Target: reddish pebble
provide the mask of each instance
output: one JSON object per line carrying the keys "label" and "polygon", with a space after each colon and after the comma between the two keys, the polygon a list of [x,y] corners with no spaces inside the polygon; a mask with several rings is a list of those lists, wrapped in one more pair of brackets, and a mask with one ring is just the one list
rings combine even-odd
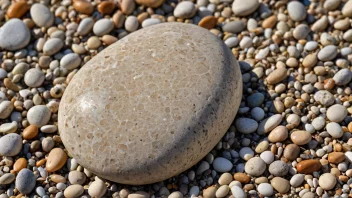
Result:
{"label": "reddish pebble", "polygon": [[105,1],[101,2],[98,6],[98,10],[101,14],[105,15],[109,15],[113,13],[115,9],[115,7],[116,7],[114,2],[110,1]]}
{"label": "reddish pebble", "polygon": [[11,4],[7,11],[7,14],[8,18],[20,18],[29,10],[29,6],[26,1],[19,1],[17,2],[13,2],[15,3]]}
{"label": "reddish pebble", "polygon": [[85,0],[75,0],[73,4],[75,10],[83,14],[85,14],[89,15],[93,13],[94,9],[93,5],[89,1]]}
{"label": "reddish pebble", "polygon": [[321,164],[319,160],[311,159],[307,160],[305,160],[298,163],[296,167],[299,173],[310,174],[314,172],[319,171],[322,165]]}

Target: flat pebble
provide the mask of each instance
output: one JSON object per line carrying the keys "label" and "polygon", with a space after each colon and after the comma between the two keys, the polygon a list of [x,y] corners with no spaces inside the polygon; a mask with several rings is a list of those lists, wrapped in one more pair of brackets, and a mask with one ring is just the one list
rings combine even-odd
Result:
{"label": "flat pebble", "polygon": [[157,24],[161,23],[160,19],[154,18],[151,18],[144,20],[141,25],[143,28]]}
{"label": "flat pebble", "polygon": [[292,142],[298,145],[304,145],[310,142],[312,138],[311,134],[309,132],[301,130],[297,130],[299,131],[295,131],[290,135]]}
{"label": "flat pebble", "polygon": [[277,142],[281,142],[287,139],[288,137],[288,129],[284,126],[277,126],[277,127],[273,129],[270,133],[268,137],[269,141],[276,143]]}
{"label": "flat pebble", "polygon": [[280,193],[283,193],[281,194],[287,193],[290,189],[290,185],[289,181],[283,178],[279,177],[275,177],[271,180],[271,184],[274,189]]}
{"label": "flat pebble", "polygon": [[305,39],[308,35],[310,31],[310,29],[308,25],[304,24],[301,24],[299,25],[294,29],[293,34],[294,38],[298,40]]}
{"label": "flat pebble", "polygon": [[334,122],[331,122],[327,124],[326,127],[327,132],[334,138],[338,138],[342,137],[343,133],[342,128],[338,123]]}
{"label": "flat pebble", "polygon": [[322,49],[319,51],[318,55],[318,59],[322,61],[330,61],[334,59],[338,54],[338,51],[336,46],[332,45],[327,45],[329,46],[326,46]]}
{"label": "flat pebble", "polygon": [[243,189],[237,186],[232,186],[231,189],[232,195],[237,198],[245,198],[247,197],[246,194]]}
{"label": "flat pebble", "polygon": [[69,53],[62,57],[62,59],[60,61],[60,65],[63,69],[64,68],[68,70],[72,70],[75,69],[80,66],[81,62],[81,58],[77,54],[73,53]]}
{"label": "flat pebble", "polygon": [[289,169],[288,165],[284,162],[280,160],[278,160],[273,162],[269,165],[269,169],[268,169],[271,174],[275,176],[284,176],[288,173]]}
{"label": "flat pebble", "polygon": [[258,185],[257,189],[260,194],[264,196],[271,196],[274,192],[273,188],[270,184],[266,183],[262,183]]}
{"label": "flat pebble", "polygon": [[235,34],[240,32],[244,30],[245,26],[245,25],[242,21],[238,20],[234,21],[232,21],[225,24],[222,28],[223,31],[226,32],[234,33]]}
{"label": "flat pebble", "polygon": [[291,19],[295,21],[301,21],[305,19],[307,15],[307,12],[305,7],[301,2],[297,1],[293,1],[289,3],[288,3],[287,7],[288,13]]}
{"label": "flat pebble", "polygon": [[233,179],[232,175],[229,173],[224,173],[222,174],[221,175],[219,179],[218,178],[218,183],[221,185],[227,185],[231,183]]}
{"label": "flat pebble", "polygon": [[60,169],[66,164],[67,158],[67,154],[60,148],[55,148],[51,150],[47,158],[46,166],[46,170],[49,172],[54,172]]}
{"label": "flat pebble", "polygon": [[295,144],[288,144],[285,148],[283,153],[285,158],[290,161],[294,161],[299,156],[300,152],[300,148]]}
{"label": "flat pebble", "polygon": [[351,1],[347,1],[343,7],[342,10],[342,14],[347,17],[352,17],[352,3]]}
{"label": "flat pebble", "polygon": [[64,192],[64,196],[67,198],[76,198],[83,194],[84,190],[84,189],[81,185],[75,184],[76,185],[71,185],[66,188]]}
{"label": "flat pebble", "polygon": [[94,34],[98,36],[102,36],[107,34],[113,30],[114,26],[113,22],[110,19],[104,18],[95,22],[94,27],[93,25],[93,30]]}
{"label": "flat pebble", "polygon": [[94,25],[94,20],[90,17],[89,17],[82,19],[82,20],[79,24],[78,28],[77,29],[77,33],[82,36],[87,35],[92,29]]}
{"label": "flat pebble", "polygon": [[322,165],[321,164],[319,160],[313,159],[307,159],[309,160],[304,160],[298,163],[296,167],[296,168],[299,173],[310,174],[314,172],[319,171]]}
{"label": "flat pebble", "polygon": [[230,189],[228,185],[223,185],[221,186],[216,190],[215,197],[224,197],[229,193]]}
{"label": "flat pebble", "polygon": [[30,38],[30,33],[28,28],[21,20],[17,19],[10,19],[3,25],[2,26],[0,30],[0,47],[4,49],[12,51],[17,50],[23,48],[28,45],[29,42],[31,37]]}
{"label": "flat pebble", "polygon": [[84,184],[86,180],[86,176],[83,172],[77,171],[71,171],[68,176],[68,180],[69,180],[71,184],[78,184],[82,185]]}
{"label": "flat pebble", "polygon": [[273,153],[270,151],[265,151],[260,154],[260,158],[267,164],[271,164],[274,160],[274,156],[275,157]]}
{"label": "flat pebble", "polygon": [[253,157],[246,162],[245,167],[245,172],[249,174],[250,175],[255,176],[259,176],[263,174],[265,172],[266,166],[265,162],[259,157]]}
{"label": "flat pebble", "polygon": [[352,73],[350,69],[346,68],[344,69],[342,69],[335,74],[333,78],[333,79],[335,82],[335,84],[341,86],[346,85],[351,81],[352,77]]}
{"label": "flat pebble", "polygon": [[128,16],[125,21],[125,29],[129,32],[133,32],[137,30],[139,25],[138,19],[134,16]]}
{"label": "flat pebble", "polygon": [[10,173],[6,173],[1,176],[0,177],[0,185],[5,185],[10,184],[15,180],[16,176],[14,174]]}
{"label": "flat pebble", "polygon": [[330,121],[339,123],[340,122],[347,116],[347,110],[345,106],[338,104],[336,104],[328,108],[327,113],[326,112],[327,117]]}
{"label": "flat pebble", "polygon": [[246,134],[252,133],[256,131],[258,127],[258,125],[257,121],[254,120],[249,118],[238,118],[235,122],[236,129],[240,132]]}
{"label": "flat pebble", "polygon": [[314,94],[314,97],[315,101],[316,101],[323,105],[327,107],[332,105],[333,103],[334,105],[335,100],[334,96],[328,91],[324,90],[320,90]]}
{"label": "flat pebble", "polygon": [[48,107],[44,105],[38,105],[29,109],[29,110],[27,114],[27,118],[30,124],[36,125],[36,126],[40,127],[45,125],[49,122],[51,115],[51,113]]}
{"label": "flat pebble", "polygon": [[24,79],[25,84],[30,87],[40,87],[43,83],[45,79],[44,73],[39,69],[35,68],[31,68],[33,69],[29,69],[25,74]]}
{"label": "flat pebble", "polygon": [[37,26],[41,27],[45,27],[47,28],[53,25],[54,21],[54,16],[50,11],[48,7],[42,4],[38,3],[31,5],[30,13],[32,18],[32,19]]}
{"label": "flat pebble", "polygon": [[27,194],[31,193],[35,187],[36,183],[36,177],[30,169],[24,168],[17,174],[15,185],[19,192],[26,195]]}
{"label": "flat pebble", "polygon": [[304,174],[296,174],[292,176],[290,180],[290,185],[293,187],[298,187],[303,183],[304,179]]}
{"label": "flat pebble", "polygon": [[61,39],[57,38],[52,38],[48,39],[45,43],[43,47],[43,50],[44,54],[49,56],[53,55],[57,53],[61,50],[64,45],[63,41]]}
{"label": "flat pebble", "polygon": [[337,182],[336,179],[335,175],[334,175],[330,173],[326,173],[322,174],[319,178],[319,186],[325,190],[330,190],[334,188]]}
{"label": "flat pebble", "polygon": [[95,181],[90,184],[88,190],[88,194],[92,197],[100,198],[106,193],[107,189],[107,188],[105,184],[102,180],[98,179],[95,180]]}
{"label": "flat pebble", "polygon": [[227,172],[231,170],[233,166],[231,162],[227,159],[222,157],[219,157],[215,159],[213,163],[213,168],[214,166],[215,171],[223,173],[221,172]]}
{"label": "flat pebble", "polygon": [[0,156],[14,156],[18,155],[21,151],[22,147],[22,139],[20,135],[14,133],[10,133],[10,134],[5,135],[0,138]]}
{"label": "flat pebble", "polygon": [[173,12],[173,13],[175,17],[184,19],[193,17],[193,16],[196,12],[196,8],[193,2],[189,1],[183,1],[179,3],[178,3]]}
{"label": "flat pebble", "polygon": [[251,14],[258,8],[260,4],[258,0],[235,0],[232,5],[232,11],[234,12],[235,16],[246,16]]}

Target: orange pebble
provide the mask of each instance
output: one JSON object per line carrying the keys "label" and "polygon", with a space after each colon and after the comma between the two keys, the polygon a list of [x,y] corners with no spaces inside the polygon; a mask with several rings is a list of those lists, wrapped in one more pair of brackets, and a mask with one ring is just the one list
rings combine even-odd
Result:
{"label": "orange pebble", "polygon": [[24,129],[22,135],[24,139],[29,140],[34,138],[37,137],[38,133],[38,127],[34,125],[30,125]]}
{"label": "orange pebble", "polygon": [[20,158],[18,159],[17,159],[13,166],[13,170],[16,172],[18,172],[24,168],[28,167],[27,166],[27,160],[24,158]]}

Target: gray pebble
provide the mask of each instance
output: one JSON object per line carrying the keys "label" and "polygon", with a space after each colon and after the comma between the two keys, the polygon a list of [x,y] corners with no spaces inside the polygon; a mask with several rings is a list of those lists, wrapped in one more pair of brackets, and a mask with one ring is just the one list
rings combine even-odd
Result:
{"label": "gray pebble", "polygon": [[94,34],[98,36],[102,36],[107,34],[113,30],[114,29],[114,25],[112,21],[110,19],[104,18],[95,22],[94,27],[93,25],[93,30]]}
{"label": "gray pebble", "polygon": [[196,8],[193,2],[189,1],[183,1],[179,3],[178,3],[175,8],[173,12],[173,13],[175,17],[185,19],[193,17],[196,12]]}
{"label": "gray pebble", "polygon": [[232,21],[225,24],[222,28],[222,29],[224,32],[228,32],[236,34],[242,32],[245,28],[245,24],[240,20],[236,20],[238,21]]}
{"label": "gray pebble", "polygon": [[32,19],[37,26],[42,27],[47,27],[47,28],[52,26],[54,22],[54,16],[50,11],[48,7],[42,4],[38,3],[31,5],[30,13],[32,18]]}
{"label": "gray pebble", "polygon": [[288,3],[287,7],[288,13],[291,19],[295,21],[301,21],[305,19],[307,15],[307,12],[305,7],[301,2],[297,1],[293,1],[289,3]]}
{"label": "gray pebble", "polygon": [[27,118],[30,124],[33,124],[39,127],[46,125],[49,122],[51,115],[50,109],[47,106],[43,105],[38,105],[29,109],[29,110],[27,114]]}
{"label": "gray pebble", "polygon": [[22,146],[22,140],[21,136],[15,133],[11,133],[6,135],[5,135],[0,138],[0,156],[13,156],[17,155],[21,152]]}
{"label": "gray pebble", "polygon": [[68,53],[70,54],[67,54],[63,57],[62,58],[60,61],[60,67],[64,68],[68,70],[72,70],[75,69],[80,66],[81,62],[81,58],[77,54],[73,53]]}
{"label": "gray pebble", "polygon": [[77,29],[77,33],[82,36],[87,35],[92,29],[94,25],[94,20],[90,17],[86,17],[88,18],[85,18],[80,22],[78,27]]}
{"label": "gray pebble", "polygon": [[26,168],[23,168],[18,174],[16,178],[16,182],[15,185],[18,190],[23,194],[25,195],[31,193],[34,188],[35,188],[36,182],[36,177],[33,173],[33,172]]}
{"label": "gray pebble", "polygon": [[322,61],[328,61],[332,60],[337,56],[338,52],[337,47],[333,45],[329,45],[325,47],[319,51],[318,55],[318,59]]}
{"label": "gray pebble", "polygon": [[333,78],[333,81],[334,79],[336,85],[346,85],[351,81],[352,77],[352,71],[351,73],[350,69],[346,68],[344,69],[342,69],[335,74]]}
{"label": "gray pebble", "polygon": [[49,56],[53,55],[57,53],[61,50],[64,45],[63,41],[61,39],[57,38],[50,38],[50,39],[46,41],[43,47],[43,50],[44,54]]}
{"label": "gray pebble", "polygon": [[45,79],[44,73],[39,69],[35,68],[31,68],[33,69],[29,69],[25,74],[24,79],[25,84],[30,87],[40,87],[43,83]]}
{"label": "gray pebble", "polygon": [[31,36],[28,28],[21,20],[17,19],[10,19],[1,27],[0,32],[0,47],[6,50],[14,51],[25,47],[29,43]]}

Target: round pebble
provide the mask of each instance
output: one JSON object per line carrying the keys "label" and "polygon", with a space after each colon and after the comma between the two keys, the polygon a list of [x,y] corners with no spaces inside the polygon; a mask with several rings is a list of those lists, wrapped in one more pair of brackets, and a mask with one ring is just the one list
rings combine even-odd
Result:
{"label": "round pebble", "polygon": [[48,7],[42,4],[38,3],[31,5],[30,13],[32,18],[32,19],[37,26],[41,27],[45,27],[47,28],[51,26],[54,22],[54,16],[50,11]]}
{"label": "round pebble", "polygon": [[30,69],[25,73],[24,80],[25,84],[30,87],[40,87],[43,83],[45,79],[44,73],[39,69],[33,68],[31,69]]}
{"label": "round pebble", "polygon": [[14,133],[10,133],[10,134],[5,135],[0,138],[0,156],[14,156],[18,155],[21,151],[22,147],[22,139],[20,135]]}
{"label": "round pebble", "polygon": [[17,50],[23,48],[28,45],[28,44],[30,40],[30,33],[28,28],[21,20],[17,19],[10,19],[3,25],[2,26],[0,30],[0,47],[4,49],[12,51]]}
{"label": "round pebble", "polygon": [[29,194],[34,190],[36,183],[36,177],[33,173],[33,172],[26,168],[24,168],[17,174],[15,185],[19,192],[25,195]]}
{"label": "round pebble", "polygon": [[27,114],[27,118],[29,123],[37,126],[38,127],[44,126],[45,125],[49,122],[51,115],[50,109],[47,106],[43,105],[38,105],[29,109],[28,113]]}
{"label": "round pebble", "polygon": [[250,175],[254,176],[258,176],[262,175],[265,171],[266,164],[265,163],[260,157],[254,157],[250,159],[249,159],[245,165],[245,172],[249,174]]}

